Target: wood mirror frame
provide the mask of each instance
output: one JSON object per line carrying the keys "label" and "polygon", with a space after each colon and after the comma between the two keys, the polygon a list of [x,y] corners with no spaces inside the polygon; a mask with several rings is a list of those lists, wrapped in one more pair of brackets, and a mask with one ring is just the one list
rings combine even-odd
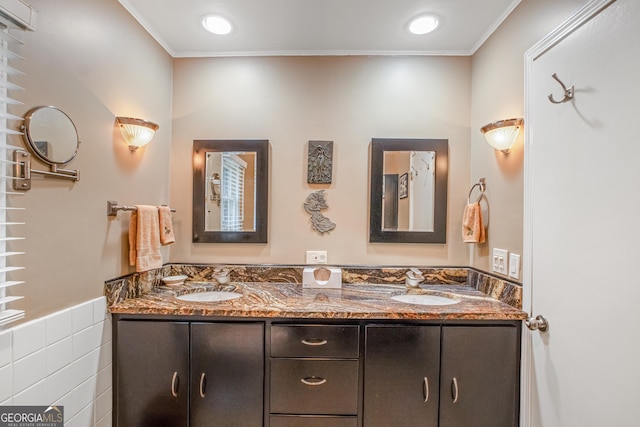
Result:
{"label": "wood mirror frame", "polygon": [[[268,155],[269,147],[268,140],[194,140],[193,145],[193,230],[192,239],[193,243],[266,243],[268,231]],[[250,231],[207,231],[205,226],[206,158],[208,152],[256,152],[255,191],[255,229]]]}
{"label": "wood mirror frame", "polygon": [[[388,139],[374,138],[371,143],[370,164],[370,202],[369,221],[370,229],[369,242],[394,243],[423,243],[442,244],[446,243],[447,196],[448,164],[448,139]],[[384,157],[385,151],[432,151],[436,153],[435,162],[434,213],[433,231],[394,231],[384,230],[382,226],[383,216],[383,199]]]}

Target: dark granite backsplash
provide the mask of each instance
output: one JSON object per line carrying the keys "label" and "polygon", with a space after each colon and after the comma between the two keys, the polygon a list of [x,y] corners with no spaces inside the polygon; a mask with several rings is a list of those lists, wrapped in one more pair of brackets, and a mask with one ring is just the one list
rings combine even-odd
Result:
{"label": "dark granite backsplash", "polygon": [[[142,273],[135,273],[105,282],[105,295],[110,306],[129,298],[136,298],[150,291],[153,287],[160,286],[162,277],[177,275],[187,275],[190,281],[214,281],[214,271],[223,268],[228,269],[231,282],[294,283],[302,283],[303,266],[253,265],[205,265],[183,264],[167,264],[162,268]],[[496,277],[474,269],[453,267],[419,267],[425,278],[424,285],[439,284],[469,286],[518,309],[522,309],[522,288],[520,284]],[[341,266],[343,283],[358,284],[404,284],[407,267],[375,267]]]}
{"label": "dark granite backsplash", "polygon": [[522,309],[522,288],[521,284],[513,282],[473,269],[469,269],[468,272],[467,282],[468,286],[474,288],[495,299],[499,300],[516,308]]}

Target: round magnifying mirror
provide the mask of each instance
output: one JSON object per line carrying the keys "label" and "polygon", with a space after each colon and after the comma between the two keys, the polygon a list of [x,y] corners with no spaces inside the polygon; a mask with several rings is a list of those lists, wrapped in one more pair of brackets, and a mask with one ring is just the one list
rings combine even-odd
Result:
{"label": "round magnifying mirror", "polygon": [[63,165],[71,161],[77,154],[80,142],[78,136],[76,128],[73,122],[64,112],[57,108],[52,106],[41,106],[32,109],[25,114],[24,132],[24,136],[35,155],[44,162],[51,165]]}

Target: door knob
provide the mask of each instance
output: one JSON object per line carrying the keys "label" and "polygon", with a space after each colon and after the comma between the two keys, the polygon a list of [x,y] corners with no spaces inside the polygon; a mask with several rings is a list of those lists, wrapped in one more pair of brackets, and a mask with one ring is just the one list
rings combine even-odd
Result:
{"label": "door knob", "polygon": [[525,322],[526,326],[533,331],[538,330],[544,332],[548,330],[549,326],[547,319],[541,315],[537,315],[535,318],[529,317]]}

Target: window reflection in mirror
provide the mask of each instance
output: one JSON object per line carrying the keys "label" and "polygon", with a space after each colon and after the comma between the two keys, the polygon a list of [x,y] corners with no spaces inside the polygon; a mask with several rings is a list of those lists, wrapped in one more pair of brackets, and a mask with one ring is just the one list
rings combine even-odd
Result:
{"label": "window reflection in mirror", "polygon": [[256,152],[207,152],[206,157],[206,170],[205,174],[207,181],[205,188],[205,231],[255,231],[256,227],[255,202],[255,188]]}
{"label": "window reflection in mirror", "polygon": [[268,207],[268,140],[194,140],[193,151],[193,243],[267,243]]}

